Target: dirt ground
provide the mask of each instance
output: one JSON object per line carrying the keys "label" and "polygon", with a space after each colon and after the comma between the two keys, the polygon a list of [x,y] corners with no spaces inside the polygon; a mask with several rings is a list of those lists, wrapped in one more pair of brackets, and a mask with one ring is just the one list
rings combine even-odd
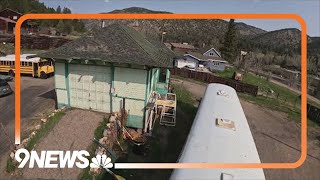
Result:
{"label": "dirt ground", "polygon": [[[32,121],[36,119],[40,120],[45,114],[50,113],[54,110],[55,103],[54,96],[54,78],[52,77],[45,79],[40,79],[31,77],[27,77],[23,76],[21,79],[21,125],[22,139],[24,135],[23,132],[27,129]],[[0,169],[0,175],[5,172],[4,168],[6,164],[7,159],[9,156],[10,145],[14,145],[14,93],[10,95],[0,98],[0,121],[3,125],[5,130],[0,129]],[[13,91],[14,91],[14,82],[8,82]],[[4,135],[7,134],[8,136]]]}
{"label": "dirt ground", "polygon": [[[62,117],[62,118],[48,135],[48,136],[42,139],[35,149],[38,153],[42,150],[64,150],[62,151],[71,150],[85,150],[89,148],[93,141],[95,129],[98,127],[100,122],[102,122],[105,114],[84,110],[74,109],[66,112],[66,115]],[[74,167],[74,168],[55,169],[25,168],[22,170],[23,176],[22,174],[23,179],[77,179],[82,170],[82,169]]]}
{"label": "dirt ground", "polygon": [[[293,121],[291,121],[285,113],[270,110],[259,106],[241,99],[240,100],[249,124],[262,163],[281,162],[294,162],[298,160],[300,156],[300,125]],[[320,149],[319,128],[308,128],[308,155],[306,160],[303,165],[295,169],[264,169],[265,175],[267,180],[281,179],[302,180],[300,179],[309,180],[318,179],[320,176]],[[188,81],[176,80],[175,78],[172,83],[182,86],[192,93],[196,99],[201,99],[207,86],[204,84]]]}

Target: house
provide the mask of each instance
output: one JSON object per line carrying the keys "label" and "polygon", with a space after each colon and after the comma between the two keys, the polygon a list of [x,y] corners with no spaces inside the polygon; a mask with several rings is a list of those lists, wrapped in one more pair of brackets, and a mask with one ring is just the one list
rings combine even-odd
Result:
{"label": "house", "polygon": [[199,65],[202,65],[211,71],[224,71],[227,63],[228,62],[219,57],[206,56],[200,53],[194,52],[186,52],[186,54],[184,54],[182,58],[179,58],[175,60],[175,67],[182,68],[186,67],[191,69],[195,69],[199,68]]}
{"label": "house", "polygon": [[228,62],[222,59],[208,59],[208,61],[203,65],[206,67],[211,71],[224,71],[226,66],[228,63]]}
{"label": "house", "polygon": [[181,58],[177,58],[175,61],[175,67],[179,68],[183,68],[186,67],[191,69],[195,69],[199,67],[199,64],[201,64],[202,60],[194,55],[190,53],[187,52],[187,53],[182,56]]}
{"label": "house", "polygon": [[[6,8],[0,11],[0,32],[3,34],[14,34],[15,29],[15,25],[18,20],[23,14],[8,8]],[[37,30],[37,25],[33,23],[32,23],[27,20],[28,21],[24,21],[21,27],[22,33],[29,31],[34,31],[36,28]]]}
{"label": "house", "polygon": [[153,92],[157,92],[163,94],[168,92],[170,73],[169,68],[173,68],[173,60],[174,54],[162,44],[154,40],[148,39],[142,34],[129,27],[117,24],[114,24],[90,33],[80,38],[66,44],[58,48],[39,55],[40,57],[53,59],[55,62],[55,88],[57,96],[57,103],[59,107],[66,106],[109,113],[112,112],[119,112],[120,108],[124,108],[128,114],[126,126],[141,129],[145,126],[144,119],[148,103],[152,97]]}
{"label": "house", "polygon": [[221,54],[214,48],[212,48],[208,50],[203,53],[204,57],[205,56],[215,57],[222,58]]}
{"label": "house", "polygon": [[14,31],[14,29],[16,22],[8,18],[2,17],[0,15],[0,33],[3,34],[8,34],[8,33],[12,34]]}
{"label": "house", "polygon": [[0,11],[0,17],[2,17],[10,19],[16,22],[23,14],[20,13],[11,9],[7,8],[6,8]]}
{"label": "house", "polygon": [[204,56],[210,57],[208,59],[208,61],[205,66],[211,71],[223,71],[225,70],[225,66],[229,63],[223,59],[221,55],[215,48],[211,48],[203,53],[203,57]]}
{"label": "house", "polygon": [[182,53],[189,51],[193,51],[197,49],[194,46],[187,43],[165,43],[166,46],[173,51],[178,52],[184,52]]}

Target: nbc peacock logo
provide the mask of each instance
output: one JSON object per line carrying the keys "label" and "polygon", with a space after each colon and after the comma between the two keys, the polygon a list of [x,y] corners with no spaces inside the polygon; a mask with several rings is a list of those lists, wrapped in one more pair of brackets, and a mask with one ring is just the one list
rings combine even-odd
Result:
{"label": "nbc peacock logo", "polygon": [[110,158],[103,154],[104,155],[98,154],[97,154],[95,158],[94,156],[91,160],[92,162],[90,163],[90,167],[93,168],[100,168],[100,167],[105,169],[110,168],[114,167],[113,166],[113,163],[111,162],[111,158]]}

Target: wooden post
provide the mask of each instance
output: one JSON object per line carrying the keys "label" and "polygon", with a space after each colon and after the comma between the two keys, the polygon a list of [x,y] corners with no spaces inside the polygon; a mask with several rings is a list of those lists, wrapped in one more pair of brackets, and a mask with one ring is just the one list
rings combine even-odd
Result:
{"label": "wooden post", "polygon": [[154,113],[154,109],[151,109],[150,114],[151,112],[149,123],[149,131],[150,133],[152,131],[153,119],[154,121],[153,117]]}
{"label": "wooden post", "polygon": [[117,140],[121,139],[123,138],[122,133],[123,135],[123,127],[125,127],[126,109],[125,111],[125,98],[123,98],[122,101],[123,102],[119,105],[121,106],[120,109],[120,116],[121,116],[120,120],[116,120],[116,122],[117,126],[118,124],[117,122],[120,121],[120,126],[118,130],[117,128]]}
{"label": "wooden post", "polygon": [[5,34],[9,33],[8,32],[8,22],[6,22],[5,25]]}
{"label": "wooden post", "polygon": [[150,109],[146,109],[145,112],[146,110],[145,116],[144,131],[144,133],[147,133],[148,129],[148,125],[150,125],[147,123],[150,123],[149,118]]}

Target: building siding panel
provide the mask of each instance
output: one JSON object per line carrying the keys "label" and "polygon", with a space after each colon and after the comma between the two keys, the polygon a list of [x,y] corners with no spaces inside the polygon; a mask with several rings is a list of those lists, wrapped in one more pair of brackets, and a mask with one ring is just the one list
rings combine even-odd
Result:
{"label": "building siding panel", "polygon": [[67,91],[62,89],[56,89],[57,99],[59,109],[60,108],[63,106],[67,106],[68,104],[68,100]]}
{"label": "building siding panel", "polygon": [[69,67],[70,96],[70,106],[75,107],[86,109],[90,109],[102,112],[107,112],[107,113],[111,112],[110,105],[111,72],[111,68],[106,66],[98,66],[84,65],[70,64]]}
{"label": "building siding panel", "polygon": [[138,99],[145,100],[147,72],[146,70],[134,69],[124,68],[120,68],[116,67],[115,70],[114,84],[115,92],[116,95],[121,97],[125,97]]}
{"label": "building siding panel", "polygon": [[55,87],[59,89],[66,89],[65,74],[65,64],[63,63],[56,63],[55,66]]}
{"label": "building siding panel", "polygon": [[148,75],[147,70],[137,69],[123,68],[115,67],[114,74],[114,92],[113,96],[114,96],[112,103],[113,103],[114,111],[119,111],[120,109],[123,98],[125,98],[125,107],[128,113],[127,126],[132,127],[139,128],[143,128],[143,119],[144,115],[145,101],[147,86],[147,77]]}
{"label": "building siding panel", "polygon": [[66,81],[65,64],[63,63],[56,63],[55,66],[55,85],[57,97],[57,104],[60,109],[63,106],[67,106],[68,104],[68,97],[67,92]]}

